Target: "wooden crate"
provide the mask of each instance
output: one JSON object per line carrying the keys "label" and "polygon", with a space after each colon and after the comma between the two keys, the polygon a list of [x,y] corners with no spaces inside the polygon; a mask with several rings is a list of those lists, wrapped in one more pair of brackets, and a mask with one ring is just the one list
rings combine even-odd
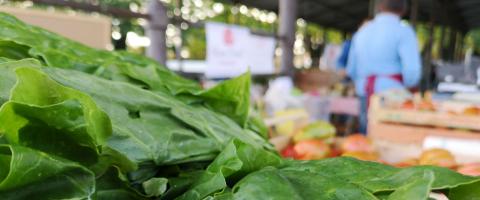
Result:
{"label": "wooden crate", "polygon": [[471,140],[472,139],[476,140],[480,140],[480,132],[454,129],[441,128],[429,127],[415,126],[403,124],[397,124],[378,122],[371,122],[369,125],[369,137],[376,139],[391,141],[398,143],[412,144],[416,144],[421,145],[427,136],[438,136],[458,138]]}
{"label": "wooden crate", "polygon": [[[471,142],[476,141],[480,142],[480,132],[429,127],[411,126],[403,124],[377,123],[369,123],[369,136],[374,142],[383,160],[394,163],[411,158],[418,158],[423,150],[429,148],[424,146],[425,139],[432,136],[444,138],[445,142],[453,138]],[[450,145],[445,144],[445,146],[435,147],[449,150],[455,156],[457,163],[465,163],[480,162],[480,154],[477,154],[479,148],[469,148],[468,152],[465,152],[465,147],[459,149]],[[451,147],[449,148],[445,148],[446,145]]]}
{"label": "wooden crate", "polygon": [[[470,143],[465,151],[466,146],[460,147],[450,145],[455,140],[474,142],[474,147],[478,147],[477,142],[480,143],[480,117],[436,113],[432,112],[386,109],[380,103],[379,99],[374,97],[371,102],[369,113],[369,119],[368,136],[377,144],[388,144],[382,146],[381,150],[382,158],[388,161],[400,161],[400,160],[418,156],[421,152],[423,148],[430,148],[424,144],[426,138],[442,138],[442,147],[437,148],[450,147],[446,148],[453,153],[459,163],[480,162],[480,155],[472,151],[478,151],[478,148],[468,148],[473,146]],[[401,148],[391,148],[397,146]]]}
{"label": "wooden crate", "polygon": [[441,113],[425,111],[406,110],[398,109],[377,109],[371,112],[373,113],[375,119],[382,122],[386,122],[408,124],[420,126],[429,126],[449,128],[463,129],[474,130],[480,131],[480,117],[475,116],[459,115],[452,114],[448,113]]}
{"label": "wooden crate", "polygon": [[383,103],[379,97],[373,96],[371,102],[369,113],[369,118],[370,122],[380,123],[382,122],[403,124],[419,126],[438,127],[458,129],[464,129],[469,130],[480,131],[480,116],[462,115],[454,114],[446,112],[422,111],[415,110],[395,109],[389,108],[383,105]]}
{"label": "wooden crate", "polygon": [[400,143],[411,143],[422,144],[426,136],[440,136],[480,140],[480,117],[459,115],[422,111],[393,109],[385,108],[381,105],[380,99],[377,97],[373,97],[371,103],[369,114],[369,133],[370,137],[378,139],[394,141]]}

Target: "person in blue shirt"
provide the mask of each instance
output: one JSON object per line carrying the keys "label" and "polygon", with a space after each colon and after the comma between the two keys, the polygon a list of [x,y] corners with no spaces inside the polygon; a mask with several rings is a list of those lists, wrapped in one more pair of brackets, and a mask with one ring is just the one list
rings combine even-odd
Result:
{"label": "person in blue shirt", "polygon": [[361,101],[360,124],[360,132],[366,134],[368,121],[367,120],[368,103],[371,95],[393,89],[398,89],[415,87],[418,83],[421,77],[421,61],[415,32],[412,27],[401,21],[401,17],[405,12],[407,8],[406,0],[378,0],[377,7],[379,12],[372,21],[364,26],[354,36],[350,50],[347,68],[347,75],[354,81],[356,92]]}
{"label": "person in blue shirt", "polygon": [[[352,41],[352,38],[349,38],[344,41],[342,45],[342,50],[340,55],[337,61],[337,70],[340,76],[340,77],[344,78],[343,82],[346,83],[350,82],[350,80],[348,76],[346,76],[346,70],[348,62],[350,49]],[[360,24],[358,29],[360,29],[368,23],[371,19],[372,18],[367,18]]]}

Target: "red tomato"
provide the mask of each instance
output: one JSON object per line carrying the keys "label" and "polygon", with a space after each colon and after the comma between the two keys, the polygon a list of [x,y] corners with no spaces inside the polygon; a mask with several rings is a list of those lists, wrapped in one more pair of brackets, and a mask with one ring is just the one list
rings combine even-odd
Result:
{"label": "red tomato", "polygon": [[295,152],[297,153],[298,159],[303,160],[310,160],[321,159],[325,158],[329,155],[331,150],[329,145],[324,142],[321,140],[317,140],[313,139],[315,140],[306,140],[298,142],[294,147]]}
{"label": "red tomato", "polygon": [[284,149],[282,150],[281,155],[286,158],[296,158],[297,156],[296,151],[295,153],[294,147],[293,145],[289,145]]}

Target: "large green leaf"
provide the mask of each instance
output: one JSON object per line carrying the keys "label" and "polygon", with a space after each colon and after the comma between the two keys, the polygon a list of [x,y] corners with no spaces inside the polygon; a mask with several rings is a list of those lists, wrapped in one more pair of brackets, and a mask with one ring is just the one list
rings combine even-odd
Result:
{"label": "large green leaf", "polygon": [[[26,69],[19,69],[19,75],[26,80],[23,89],[15,99],[25,101],[39,101],[29,103],[36,103],[40,104],[51,101],[58,102],[62,98],[33,100],[29,97],[47,91],[40,88],[60,88],[67,91],[81,91],[87,94],[82,96],[91,97],[96,104],[110,116],[113,128],[113,136],[108,139],[109,146],[126,155],[129,159],[138,163],[152,160],[159,164],[186,162],[198,160],[210,160],[233,138],[237,138],[245,142],[258,146],[264,146],[269,147],[264,139],[255,134],[245,131],[229,118],[202,107],[187,105],[168,94],[160,93],[154,93],[120,82],[114,82],[97,78],[83,73],[52,68],[42,68],[49,76],[37,69],[30,68]],[[56,94],[56,89],[48,90],[51,95],[65,96],[75,98],[84,98],[75,94]],[[12,69],[7,67],[10,63],[4,63],[0,70],[10,73]],[[5,93],[11,89],[5,88],[0,93]],[[31,79],[36,82],[27,83]],[[100,120],[95,120],[95,123],[100,123]],[[56,81],[47,80],[52,78]]]}
{"label": "large green leaf", "polygon": [[473,183],[459,186],[459,187],[454,188],[449,192],[448,197],[451,200],[480,200],[480,181],[478,181]]}
{"label": "large green leaf", "polygon": [[262,137],[266,139],[270,138],[269,137],[268,132],[268,127],[263,120],[263,119],[259,113],[252,108],[251,112],[250,110],[250,115],[247,122],[247,128],[258,134]]}
{"label": "large green leaf", "polygon": [[[139,81],[147,85],[152,90],[158,90],[169,89],[173,94],[177,94],[185,92],[190,93],[199,91],[200,87],[192,81],[182,78],[148,58],[136,55],[126,52],[110,52],[91,48],[37,27],[26,24],[7,14],[0,12],[0,40],[0,47],[4,44],[10,48],[1,48],[4,52],[0,51],[0,57],[7,57],[18,59],[31,57],[40,59],[44,61],[46,65],[56,67],[73,69],[97,75],[108,79],[124,81],[134,83]],[[7,50],[9,49],[16,49],[15,51]]]}
{"label": "large green leaf", "polygon": [[[0,133],[3,133],[10,144],[23,145],[62,157],[80,162],[88,166],[95,164],[97,162],[99,151],[99,146],[104,143],[111,133],[111,125],[109,119],[106,114],[97,107],[90,97],[78,91],[64,87],[49,79],[47,79],[45,74],[39,73],[37,77],[33,76],[32,70],[36,72],[36,68],[17,68],[18,81],[13,90],[11,96],[11,101],[3,105],[0,111]],[[47,91],[43,88],[49,88]]]}
{"label": "large green leaf", "polygon": [[434,173],[431,171],[426,170],[423,176],[417,177],[411,182],[407,183],[404,185],[400,187],[391,194],[389,196],[387,200],[405,200],[407,199],[424,200],[428,199],[434,179]]}
{"label": "large green leaf", "polygon": [[95,101],[111,118],[113,127],[113,135],[108,142],[111,147],[123,153],[136,162],[141,162],[153,160],[158,164],[170,164],[200,160],[209,160],[214,158],[226,145],[232,138],[236,138],[246,143],[256,146],[270,147],[265,140],[244,130],[229,118],[202,107],[191,106],[184,103],[167,94],[157,92],[153,93],[124,83],[105,80],[90,76],[83,73],[52,68],[43,69],[49,76],[63,85],[77,89],[90,95]]}
{"label": "large green leaf", "polygon": [[268,166],[277,166],[281,164],[282,160],[276,155],[262,149],[255,148],[247,144],[234,140],[226,147],[208,167],[199,179],[194,185],[178,199],[202,199],[217,192],[227,188],[227,181],[233,181],[238,180],[250,173],[261,169]]}
{"label": "large green leaf", "polygon": [[[68,100],[74,100],[80,103],[77,110],[82,111],[79,118],[84,121],[84,125],[89,136],[100,144],[104,143],[107,137],[111,136],[111,125],[110,120],[106,114],[98,107],[91,97],[80,91],[63,86],[52,80],[45,74],[39,71],[39,69],[24,67],[26,68],[18,68],[16,71],[18,78],[16,86],[12,91],[11,98],[12,101],[19,102],[31,105],[46,106],[58,104]],[[51,115],[49,120],[66,120],[70,117],[76,119],[69,114],[76,113],[70,109],[63,112],[57,112]],[[65,115],[63,116],[55,116],[55,114],[60,115]],[[44,116],[45,119],[48,116]],[[70,123],[66,121],[65,123]]]}
{"label": "large green leaf", "polygon": [[296,171],[271,168],[264,168],[266,169],[250,174],[234,186],[233,190],[234,194],[234,199],[239,200],[259,199],[294,200],[303,200],[320,199],[329,200],[352,199],[361,200],[365,199],[372,200],[377,199],[372,194],[358,186],[335,178],[321,175],[317,173],[311,173],[304,171]]}
{"label": "large green leaf", "polygon": [[142,185],[147,195],[153,197],[159,197],[161,196],[166,192],[167,188],[168,179],[164,178],[152,178],[142,183]]}
{"label": "large green leaf", "polygon": [[395,190],[402,186],[417,180],[421,177],[424,177],[424,174],[431,171],[434,175],[434,180],[431,187],[436,190],[443,189],[449,189],[457,187],[461,185],[468,184],[472,183],[479,180],[478,178],[462,175],[449,169],[445,168],[436,167],[430,166],[420,166],[416,167],[412,167],[408,168],[400,169],[396,172],[387,175],[381,178],[373,179],[365,179],[361,182],[356,182],[374,192],[389,191]]}
{"label": "large green leaf", "polygon": [[7,61],[9,62],[0,63],[0,67],[1,71],[0,76],[0,105],[1,105],[10,99],[10,92],[14,85],[15,85],[16,81],[15,69],[19,67],[26,66],[34,67],[36,66],[40,66],[40,62],[34,59],[23,59],[25,60],[15,61]]}
{"label": "large green leaf", "polygon": [[297,161],[293,160],[286,163],[282,169],[301,171],[312,172],[320,174],[324,176],[330,176],[334,177],[338,179],[342,179],[352,183],[361,183],[367,180],[372,180],[381,179],[386,176],[398,171],[398,169],[393,167],[374,162],[365,161],[361,161],[353,158],[347,157],[340,157],[338,158],[326,159],[318,161]]}
{"label": "large green leaf", "polygon": [[37,107],[30,105],[13,102],[5,103],[0,111],[0,132],[4,132],[9,143],[19,145],[25,146],[82,163],[87,166],[95,164],[98,160],[98,151],[96,141],[89,136],[86,130],[86,126],[80,104],[76,101],[68,101],[51,106]]}
{"label": "large green leaf", "polygon": [[228,116],[233,119],[243,127],[245,127],[249,116],[250,106],[250,84],[251,80],[250,73],[248,72],[236,78],[228,80],[208,90],[202,92],[196,95],[203,97],[203,98],[208,106],[217,111]]}
{"label": "large green leaf", "polygon": [[[93,173],[84,167],[73,162],[38,151],[24,147],[11,145],[0,145],[0,158],[1,162],[0,169],[0,197],[4,199],[14,200],[31,199],[92,199],[95,189],[95,177]],[[5,161],[9,161],[7,165]]]}
{"label": "large green leaf", "polygon": [[29,57],[28,52],[29,48],[28,47],[23,45],[17,44],[15,42],[9,41],[0,40],[0,57],[5,58],[18,60],[19,59],[27,58]]}
{"label": "large green leaf", "polygon": [[125,178],[117,167],[111,167],[102,174],[96,179],[96,191],[95,195],[98,200],[144,200],[148,198],[140,194],[135,190],[131,187],[126,177]]}

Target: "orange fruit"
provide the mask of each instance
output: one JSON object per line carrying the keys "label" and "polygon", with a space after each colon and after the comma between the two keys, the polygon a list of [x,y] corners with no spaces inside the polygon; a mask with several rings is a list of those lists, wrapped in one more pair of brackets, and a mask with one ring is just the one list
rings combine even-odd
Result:
{"label": "orange fruit", "polygon": [[443,149],[435,148],[431,149],[430,149],[423,152],[420,157],[419,162],[420,165],[430,165],[444,167],[450,168],[454,168],[456,165],[455,157],[448,151]]}
{"label": "orange fruit", "polygon": [[377,153],[373,152],[346,152],[341,155],[347,157],[352,157],[358,159],[358,160],[369,161],[379,161],[379,155]]}

